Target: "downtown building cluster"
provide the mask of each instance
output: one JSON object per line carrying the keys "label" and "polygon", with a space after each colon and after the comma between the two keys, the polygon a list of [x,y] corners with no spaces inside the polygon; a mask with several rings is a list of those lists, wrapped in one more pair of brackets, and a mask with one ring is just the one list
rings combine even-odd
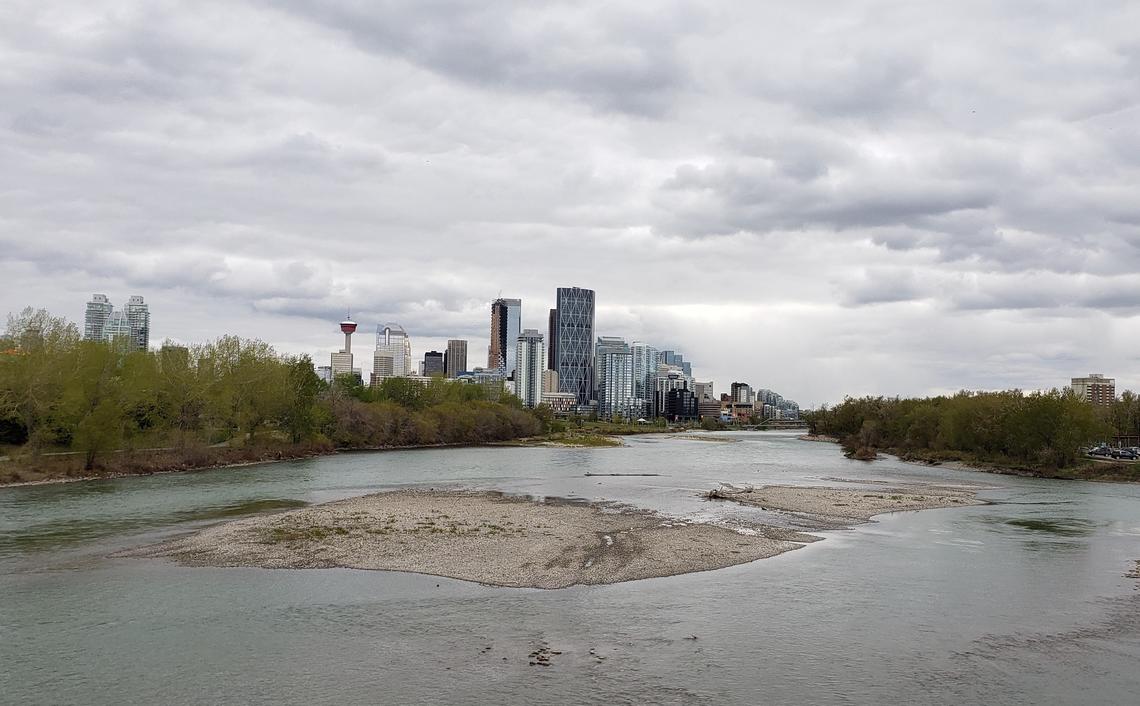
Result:
{"label": "downtown building cluster", "polygon": [[[798,405],[768,390],[746,394],[751,413],[745,416],[738,395],[715,397],[713,383],[696,381],[690,361],[677,351],[621,337],[598,335],[595,324],[596,298],[595,291],[572,286],[556,289],[555,307],[547,312],[545,333],[537,328],[523,328],[522,299],[497,297],[490,305],[489,340],[486,365],[467,369],[468,341],[450,339],[444,352],[430,351],[413,364],[410,338],[404,328],[394,323],[378,326],[370,385],[377,386],[390,377],[410,378],[425,383],[437,376],[487,386],[494,396],[504,390],[516,395],[526,407],[548,406],[557,416],[594,416],[605,420],[646,421],[657,418],[678,421],[712,418],[722,421],[798,418]],[[341,375],[353,375],[363,384],[361,370],[354,366],[350,339],[357,326],[350,318],[340,324],[345,336],[345,347],[331,356],[330,365],[317,368],[321,377],[329,381]]]}

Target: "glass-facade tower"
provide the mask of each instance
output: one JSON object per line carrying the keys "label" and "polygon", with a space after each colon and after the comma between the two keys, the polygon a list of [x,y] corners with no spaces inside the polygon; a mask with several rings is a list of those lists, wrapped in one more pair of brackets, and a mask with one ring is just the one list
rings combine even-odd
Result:
{"label": "glass-facade tower", "polygon": [[593,393],[595,293],[592,289],[573,288],[557,288],[556,301],[556,360],[559,379],[559,391],[576,394],[578,404],[584,405],[589,403]]}

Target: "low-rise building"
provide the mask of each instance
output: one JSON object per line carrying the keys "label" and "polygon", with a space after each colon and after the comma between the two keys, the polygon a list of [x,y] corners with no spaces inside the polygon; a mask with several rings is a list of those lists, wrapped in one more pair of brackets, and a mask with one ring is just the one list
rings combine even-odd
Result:
{"label": "low-rise building", "polygon": [[698,415],[700,419],[710,418],[719,420],[721,417],[721,403],[716,400],[706,399],[704,400],[698,400]]}
{"label": "low-rise building", "polygon": [[549,406],[556,417],[568,417],[573,414],[577,405],[577,394],[569,392],[558,392],[544,392],[541,399],[542,403]]}
{"label": "low-rise building", "polygon": [[675,388],[664,392],[663,399],[664,417],[670,421],[690,421],[695,420],[699,417],[698,403],[696,397],[692,391],[682,388]]}

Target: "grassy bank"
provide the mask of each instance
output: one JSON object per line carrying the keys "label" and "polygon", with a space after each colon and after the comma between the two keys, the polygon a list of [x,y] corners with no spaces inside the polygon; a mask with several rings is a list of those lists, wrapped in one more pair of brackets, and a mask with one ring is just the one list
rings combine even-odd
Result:
{"label": "grassy bank", "polygon": [[657,425],[612,423],[614,422],[580,420],[574,423],[555,422],[548,433],[499,442],[495,445],[520,446],[612,447],[619,447],[624,445],[618,437],[637,435],[671,433],[685,430],[689,427]]}
{"label": "grassy bank", "polygon": [[1115,482],[1140,482],[1140,463],[1105,462],[1088,459],[1079,460],[1073,465],[1057,469],[1035,467],[1019,464],[1011,460],[981,458],[976,455],[957,451],[920,451],[893,449],[883,450],[905,461],[934,465],[955,463],[978,471],[1027,477]]}
{"label": "grassy bank", "polygon": [[[1109,482],[1140,482],[1140,463],[1107,462],[1083,459],[1071,466],[1059,469],[1038,468],[1019,464],[1009,459],[989,459],[961,451],[947,450],[869,449],[865,447],[853,448],[844,447],[846,456],[860,460],[873,460],[880,452],[895,456],[904,461],[929,465],[956,464],[974,471],[1026,477]],[[806,435],[799,439],[809,441],[824,441],[837,444],[842,444],[838,438]]]}
{"label": "grassy bank", "polygon": [[533,447],[551,446],[558,447],[620,447],[624,445],[619,438],[590,432],[560,432],[499,442],[494,445],[500,446]]}
{"label": "grassy bank", "polygon": [[1090,443],[1131,427],[1106,418],[1106,410],[1084,402],[1068,391],[1032,392],[1014,390],[1002,392],[962,392],[954,396],[917,399],[883,398],[850,398],[830,409],[825,407],[806,415],[812,435],[837,437],[850,458],[872,461],[880,450],[907,460],[926,463],[956,462],[983,471],[1035,477],[1140,482],[1140,468],[1137,464],[1101,463],[1088,458],[1082,449]]}
{"label": "grassy bank", "polygon": [[147,450],[139,451],[127,450],[104,455],[89,469],[83,454],[40,455],[18,455],[0,463],[0,485],[107,478],[184,471],[189,471],[266,462],[301,459],[333,453],[336,449],[329,443],[309,442],[303,443],[268,442],[240,447],[222,447],[190,446],[180,449]]}

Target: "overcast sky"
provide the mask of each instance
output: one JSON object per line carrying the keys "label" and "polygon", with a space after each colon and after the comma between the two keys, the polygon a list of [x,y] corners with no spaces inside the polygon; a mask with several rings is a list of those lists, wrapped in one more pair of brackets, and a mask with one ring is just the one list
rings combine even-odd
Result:
{"label": "overcast sky", "polygon": [[0,314],[32,305],[80,321],[91,293],[144,295],[152,310],[152,340],[199,341],[237,332],[325,363],[341,341],[336,324],[349,306],[360,327],[355,348],[368,372],[376,323],[396,320],[410,332],[416,356],[452,337],[470,339],[471,365],[485,363],[491,298],[521,297],[524,327],[544,328],[557,285],[596,289],[598,332],[680,349],[721,392],[735,379],[771,388],[808,406],[852,394],[928,394],[962,389],[1050,388],[1089,371],[1115,375],[1119,389],[1140,385],[1140,2],[1017,1],[544,3],[343,0],[146,2],[4,0],[0,17]]}

